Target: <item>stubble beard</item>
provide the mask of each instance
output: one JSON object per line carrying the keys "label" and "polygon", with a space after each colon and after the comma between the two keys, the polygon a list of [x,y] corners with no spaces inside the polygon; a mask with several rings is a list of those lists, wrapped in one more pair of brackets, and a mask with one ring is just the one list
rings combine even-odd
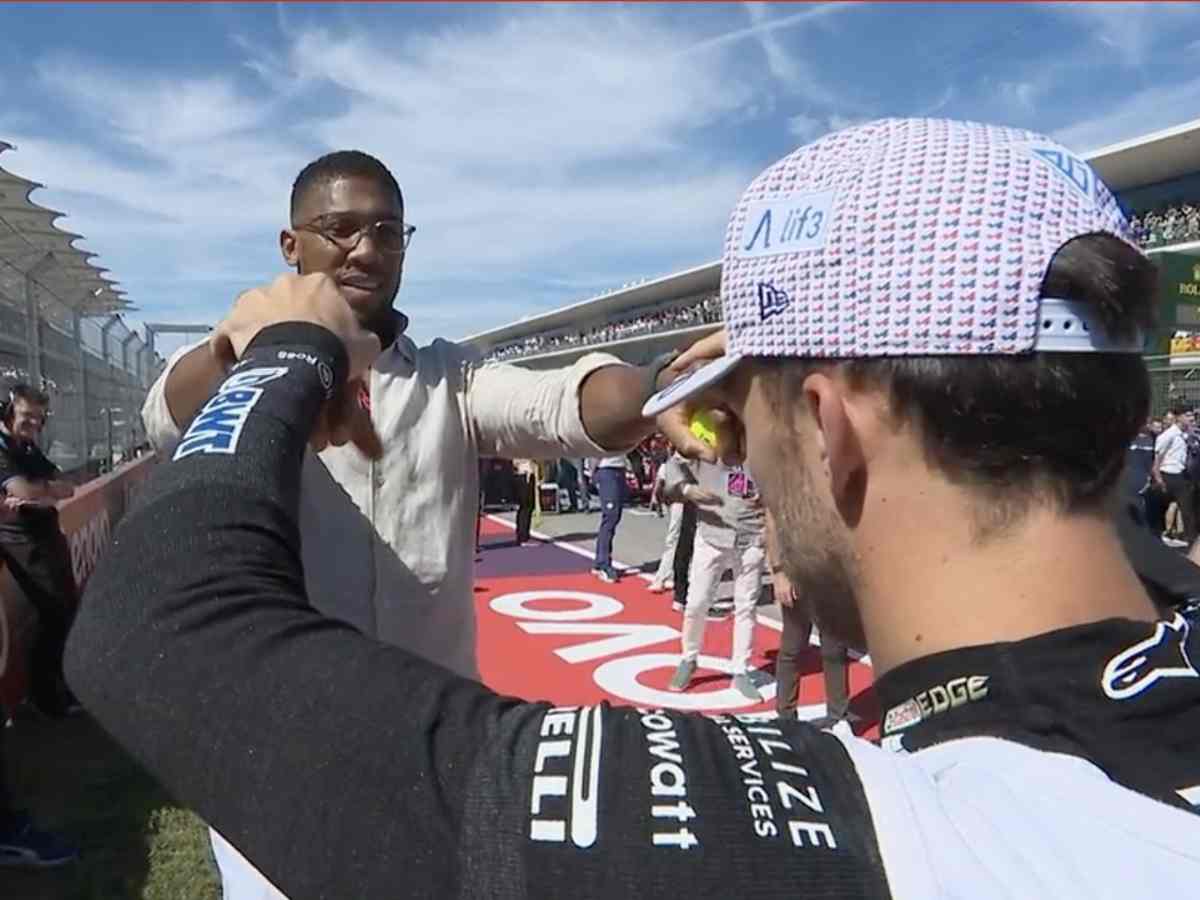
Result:
{"label": "stubble beard", "polygon": [[843,524],[833,511],[822,504],[802,464],[784,467],[778,507],[773,510],[782,565],[806,606],[813,611],[814,620],[822,632],[855,649],[865,650],[866,639],[857,601],[854,554]]}

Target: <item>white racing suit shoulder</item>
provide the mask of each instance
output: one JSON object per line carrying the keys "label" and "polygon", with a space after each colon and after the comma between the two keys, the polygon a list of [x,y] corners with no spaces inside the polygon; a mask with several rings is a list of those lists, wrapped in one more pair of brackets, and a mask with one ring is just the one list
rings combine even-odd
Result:
{"label": "white racing suit shoulder", "polygon": [[1171,896],[1189,896],[1200,882],[1200,816],[1149,798],[1111,781],[1101,770],[1082,758],[1039,750],[1001,738],[976,736],[950,740],[913,753],[894,753],[861,739],[840,737],[863,784],[892,898],[899,900],[940,897],[1003,898],[1126,898],[1131,885],[1143,891],[1172,890]]}

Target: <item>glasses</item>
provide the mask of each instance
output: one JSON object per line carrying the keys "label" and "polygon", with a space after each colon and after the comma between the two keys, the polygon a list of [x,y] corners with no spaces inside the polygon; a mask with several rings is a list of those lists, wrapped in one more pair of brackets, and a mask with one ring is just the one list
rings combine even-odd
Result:
{"label": "glasses", "polygon": [[384,219],[364,224],[351,219],[321,216],[308,223],[294,226],[298,230],[315,234],[347,253],[354,251],[367,233],[379,252],[389,255],[402,255],[406,253],[416,227],[397,219]]}

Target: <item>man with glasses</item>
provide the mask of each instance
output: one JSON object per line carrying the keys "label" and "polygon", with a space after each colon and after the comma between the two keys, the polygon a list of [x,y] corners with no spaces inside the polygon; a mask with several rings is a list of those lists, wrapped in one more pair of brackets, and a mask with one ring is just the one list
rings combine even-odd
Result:
{"label": "man with glasses", "polygon": [[[620,364],[615,357],[594,353],[561,370],[535,372],[508,365],[481,365],[471,350],[440,338],[421,348],[405,334],[407,318],[393,308],[414,226],[406,221],[402,192],[389,170],[377,159],[355,150],[324,155],[301,171],[292,190],[289,226],[281,231],[280,246],[285,262],[301,274],[325,273],[332,277],[361,324],[380,337],[384,352],[339,408],[344,446],[331,446],[305,459],[300,526],[307,593],[323,611],[384,642],[408,648],[460,674],[477,678],[473,577],[479,456],[518,458],[601,457],[630,449],[656,426],[639,412],[666,360],[642,369]],[[226,374],[232,348],[215,339],[177,352],[151,390],[143,411],[148,436],[165,456]],[[214,840],[229,900],[264,896],[262,886],[227,844]],[[685,427],[663,424],[676,441],[695,447]],[[261,320],[243,326],[266,326],[280,310],[260,307]],[[222,427],[220,410],[206,414],[217,433]],[[372,418],[384,445],[373,448]],[[369,460],[362,451],[382,453]]]}

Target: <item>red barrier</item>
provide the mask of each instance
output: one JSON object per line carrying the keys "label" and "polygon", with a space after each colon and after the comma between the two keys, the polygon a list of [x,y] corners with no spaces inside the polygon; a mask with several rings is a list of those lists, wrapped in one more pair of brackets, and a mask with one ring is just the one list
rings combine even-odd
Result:
{"label": "red barrier", "polygon": [[[73,568],[77,582],[82,589],[109,542],[112,530],[123,515],[151,470],[155,457],[151,454],[119,467],[112,472],[84,484],[73,497],[59,504],[60,525],[70,544]],[[0,562],[0,706],[12,709],[25,698],[27,687],[27,655],[37,616],[1,560]]]}

